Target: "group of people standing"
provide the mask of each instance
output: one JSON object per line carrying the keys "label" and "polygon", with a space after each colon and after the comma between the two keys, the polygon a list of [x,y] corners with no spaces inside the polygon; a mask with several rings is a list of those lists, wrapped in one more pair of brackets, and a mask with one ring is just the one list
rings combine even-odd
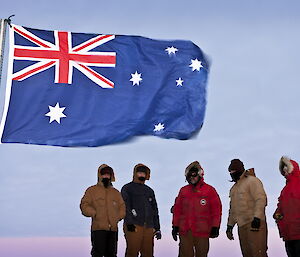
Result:
{"label": "group of people standing", "polygon": [[[91,235],[92,248],[91,253],[92,257],[117,257],[118,222],[124,219],[123,229],[126,241],[126,257],[136,257],[140,255],[144,257],[153,257],[154,238],[161,239],[161,235],[158,210],[154,192],[149,186],[145,185],[145,181],[150,179],[150,168],[143,164],[137,164],[134,168],[132,181],[122,187],[121,193],[111,185],[115,178],[113,169],[107,165],[103,164],[98,169],[98,183],[88,188],[81,200],[80,207],[83,215],[92,218]],[[214,187],[204,182],[204,171],[199,162],[195,161],[188,165],[185,171],[185,175],[188,185],[181,188],[171,209],[173,216],[172,225],[172,235],[175,241],[179,240],[179,257],[207,257],[209,249],[209,239],[218,237],[221,222],[222,206],[219,196]],[[265,209],[267,202],[267,197],[261,181],[255,176],[254,169],[245,169],[242,161],[234,158],[229,165],[228,170],[234,184],[230,190],[230,206],[226,234],[229,240],[233,240],[233,228],[237,223],[240,245],[243,257],[267,257],[267,227]],[[278,226],[280,236],[285,242],[285,246],[288,257],[300,257],[300,172],[298,163],[286,157],[280,158],[279,170],[286,179],[286,185],[282,190],[278,202],[277,208],[273,216]]]}
{"label": "group of people standing", "polygon": [[92,257],[117,257],[118,222],[124,219],[124,224],[123,228],[127,245],[126,250],[126,257],[131,257],[138,256],[140,252],[143,257],[153,257],[154,237],[161,239],[159,216],[157,204],[154,192],[149,186],[145,185],[145,181],[150,179],[150,170],[145,164],[137,164],[134,168],[132,182],[123,186],[121,193],[111,185],[115,178],[113,169],[107,165],[103,164],[98,169],[98,183],[88,188],[81,200],[80,207],[83,215],[92,218],[91,237],[92,248],[91,253]]}

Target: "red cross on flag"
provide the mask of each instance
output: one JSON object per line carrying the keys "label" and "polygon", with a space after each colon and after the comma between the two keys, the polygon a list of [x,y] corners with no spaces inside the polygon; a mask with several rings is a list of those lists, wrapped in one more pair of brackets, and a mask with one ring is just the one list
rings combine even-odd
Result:
{"label": "red cross on flag", "polygon": [[72,38],[70,32],[54,31],[55,43],[54,44],[36,36],[21,26],[13,25],[13,30],[23,37],[37,45],[39,47],[14,45],[14,59],[19,60],[26,60],[39,61],[13,74],[13,80],[21,81],[27,78],[45,70],[55,65],[55,83],[63,83],[72,84],[72,78],[73,68],[77,69],[84,74],[90,79],[103,88],[114,88],[114,83],[87,66],[106,67],[115,67],[116,63],[116,52],[87,52],[90,50],[109,41],[114,39],[115,35],[99,35],[88,40],[72,48]]}

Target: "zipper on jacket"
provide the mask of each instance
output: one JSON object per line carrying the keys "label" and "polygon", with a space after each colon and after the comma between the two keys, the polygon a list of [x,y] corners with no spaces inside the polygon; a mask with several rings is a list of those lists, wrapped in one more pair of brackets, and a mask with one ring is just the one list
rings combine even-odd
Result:
{"label": "zipper on jacket", "polygon": [[109,218],[108,208],[108,204],[107,197],[109,188],[104,188],[105,192],[105,196],[106,210],[108,225],[110,232],[111,230],[111,226]]}

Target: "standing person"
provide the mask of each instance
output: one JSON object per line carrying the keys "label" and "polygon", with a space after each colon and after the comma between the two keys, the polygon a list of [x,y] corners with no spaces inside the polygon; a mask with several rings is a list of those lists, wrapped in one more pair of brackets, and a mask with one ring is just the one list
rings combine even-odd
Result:
{"label": "standing person", "polygon": [[300,174],[299,167],[298,163],[292,160],[287,157],[281,157],[279,165],[279,169],[281,173],[286,179],[286,185],[282,190],[279,198],[277,208],[273,216],[277,223],[280,235],[285,242],[285,246],[288,257],[300,257]]}
{"label": "standing person", "polygon": [[153,257],[154,235],[157,239],[161,239],[160,225],[157,204],[154,192],[149,186],[145,185],[145,180],[149,180],[150,176],[150,169],[146,166],[142,164],[138,164],[134,167],[133,176],[133,181],[123,186],[121,192],[126,205],[126,215],[124,221],[124,230],[127,247],[125,257],[137,257],[140,252],[142,257]]}
{"label": "standing person", "polygon": [[173,222],[172,236],[176,242],[178,234],[180,239],[179,250],[179,256],[186,257],[206,257],[209,250],[209,238],[216,238],[219,234],[219,229],[221,221],[222,207],[220,199],[215,189],[211,186],[205,183],[203,178],[204,172],[198,161],[194,161],[185,169],[185,177],[189,184],[181,188],[175,202],[173,209]]}
{"label": "standing person", "polygon": [[91,253],[92,257],[117,257],[117,251],[118,227],[117,225],[119,221],[125,217],[125,204],[119,191],[113,187],[111,182],[115,180],[113,169],[104,163],[98,169],[98,183],[88,188],[85,193],[82,199],[81,198],[80,208],[84,216],[92,218],[91,233],[91,238],[92,248]]}
{"label": "standing person", "polygon": [[233,240],[233,227],[237,222],[238,228],[238,232],[241,250],[244,257],[267,257],[267,228],[265,212],[265,208],[267,204],[267,198],[261,181],[255,177],[254,169],[245,170],[243,163],[238,159],[233,159],[228,169],[230,173],[233,182],[235,183],[230,190],[230,205],[229,214],[226,233],[229,240]]}

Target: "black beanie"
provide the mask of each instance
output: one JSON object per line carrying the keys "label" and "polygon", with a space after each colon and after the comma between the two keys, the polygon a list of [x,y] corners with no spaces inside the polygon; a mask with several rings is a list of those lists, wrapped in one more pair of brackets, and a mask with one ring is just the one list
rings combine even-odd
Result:
{"label": "black beanie", "polygon": [[244,172],[242,171],[246,170],[244,168],[243,162],[238,159],[235,159],[231,160],[231,162],[228,168],[228,170],[229,172],[233,170],[236,171]]}
{"label": "black beanie", "polygon": [[143,165],[139,166],[136,168],[136,172],[142,172],[146,174],[147,174],[148,169],[147,168],[146,166],[141,166]]}

